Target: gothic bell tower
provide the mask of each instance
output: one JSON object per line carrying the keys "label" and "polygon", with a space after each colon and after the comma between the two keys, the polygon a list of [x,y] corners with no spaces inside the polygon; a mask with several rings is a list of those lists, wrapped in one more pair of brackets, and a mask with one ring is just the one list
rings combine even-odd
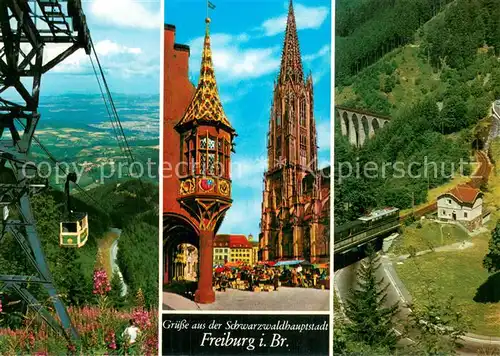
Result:
{"label": "gothic bell tower", "polygon": [[213,240],[227,210],[232,204],[231,193],[230,162],[233,145],[233,139],[236,135],[224,112],[218,91],[212,59],[209,30],[210,18],[206,18],[206,27],[199,82],[192,100],[181,119],[175,127],[180,136],[180,144],[181,164],[179,168],[180,179],[179,196],[178,200],[182,207],[189,212],[196,223],[199,234],[199,275],[198,288],[195,294],[195,301],[199,303],[212,303],[215,299],[212,283]]}
{"label": "gothic bell tower", "polygon": [[[264,176],[264,187],[262,208],[260,250],[262,259],[266,260],[304,257],[304,236],[310,236],[303,222],[305,202],[303,198],[306,193],[313,200],[318,198],[317,159],[317,143],[315,122],[313,114],[313,85],[312,76],[304,77],[293,5],[290,0],[280,70],[274,89],[273,100],[270,115],[267,150],[268,150],[268,166]],[[304,179],[308,174],[313,176],[313,179]],[[310,250],[307,255],[315,252]],[[308,202],[314,205],[314,200]]]}

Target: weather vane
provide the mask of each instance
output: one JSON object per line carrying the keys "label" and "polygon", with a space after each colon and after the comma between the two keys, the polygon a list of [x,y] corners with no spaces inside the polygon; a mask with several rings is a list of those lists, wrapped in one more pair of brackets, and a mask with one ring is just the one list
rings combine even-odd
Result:
{"label": "weather vane", "polygon": [[207,0],[207,13],[206,18],[208,21],[209,17],[209,9],[213,9],[211,10],[215,9],[216,6],[211,2]]}

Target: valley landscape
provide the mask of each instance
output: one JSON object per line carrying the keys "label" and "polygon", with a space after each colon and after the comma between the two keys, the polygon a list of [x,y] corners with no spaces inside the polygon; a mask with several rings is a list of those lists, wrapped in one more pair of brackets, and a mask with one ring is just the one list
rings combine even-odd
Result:
{"label": "valley landscape", "polygon": [[[498,354],[500,343],[498,274],[500,270],[500,255],[498,251],[498,162],[500,158],[498,131],[499,114],[496,101],[500,96],[500,3],[491,0],[457,1],[438,0],[388,1],[339,1],[337,6],[335,148],[335,231],[353,231],[350,225],[378,209],[395,208],[399,214],[385,234],[367,226],[363,236],[374,236],[369,242],[366,238],[345,255],[336,255],[335,291],[336,317],[334,352],[341,354],[430,354]],[[368,174],[350,175],[346,167],[357,165],[363,167],[374,166]],[[474,205],[480,213],[473,228],[467,212],[457,216]],[[335,250],[343,238],[335,232]],[[460,194],[466,191],[471,193],[467,198]],[[373,325],[374,331],[366,330],[367,325]]]}
{"label": "valley landscape", "polygon": [[[50,147],[50,152],[58,161],[68,164],[71,169],[75,169],[82,173],[79,179],[79,186],[91,188],[101,183],[101,171],[105,172],[104,180],[118,181],[119,164],[125,165],[127,160],[122,152],[114,134],[114,130],[108,115],[110,108],[106,106],[100,95],[69,94],[62,96],[50,96],[41,98],[40,111],[42,118],[37,131],[37,137],[46,147]],[[115,104],[124,131],[135,158],[144,168],[144,179],[158,182],[159,142],[159,106],[156,95],[123,95],[114,95]],[[47,161],[47,156],[39,146],[34,143],[32,155],[35,162]],[[127,169],[123,169],[122,179],[129,176]],[[148,161],[150,159],[151,175],[147,174]],[[56,177],[51,177],[53,184]]]}

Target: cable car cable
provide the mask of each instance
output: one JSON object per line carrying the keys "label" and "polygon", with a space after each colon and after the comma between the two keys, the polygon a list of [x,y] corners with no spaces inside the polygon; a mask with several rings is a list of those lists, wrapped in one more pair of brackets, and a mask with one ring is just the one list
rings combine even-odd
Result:
{"label": "cable car cable", "polygon": [[[53,163],[66,175],[68,174],[65,170],[61,165],[60,163],[50,152],[40,141],[36,135],[33,135],[33,139],[46,154]],[[76,182],[74,183],[77,189],[93,201],[94,204],[105,214],[109,217],[110,216],[99,202],[94,198],[83,188],[77,183]],[[18,119],[17,119],[19,123],[23,126],[25,125]]]}
{"label": "cable car cable", "polygon": [[101,94],[101,96],[104,102],[106,109],[107,113],[111,120],[111,124],[113,131],[118,143],[119,147],[123,153],[124,149],[122,146],[121,139],[120,141],[118,130],[113,119],[108,103],[106,100],[97,71],[95,67],[94,60],[93,62],[92,56],[88,56],[90,57],[90,61],[93,68],[94,74],[96,78]]}
{"label": "cable car cable", "polygon": [[[103,70],[97,53],[95,49],[94,44],[92,38],[90,38],[90,42],[92,50],[96,59],[96,60],[106,93],[115,119],[117,123],[119,128],[119,132],[123,138],[123,142],[125,143],[125,153],[128,157],[126,158],[129,160],[129,164],[132,165],[135,161],[133,154],[123,129],[123,127],[119,118],[117,110],[115,105]],[[140,177],[138,177],[139,181],[142,187],[142,181]]]}

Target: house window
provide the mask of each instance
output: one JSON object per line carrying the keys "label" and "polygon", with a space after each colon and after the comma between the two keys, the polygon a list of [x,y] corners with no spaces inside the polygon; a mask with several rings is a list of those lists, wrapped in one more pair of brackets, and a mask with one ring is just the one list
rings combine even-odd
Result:
{"label": "house window", "polygon": [[468,218],[468,216],[467,212],[464,212],[464,218]]}
{"label": "house window", "polygon": [[452,201],[451,203],[451,199],[447,199],[448,204],[450,204],[451,206]]}
{"label": "house window", "polygon": [[446,215],[446,211],[444,210],[442,210],[442,215]]}

